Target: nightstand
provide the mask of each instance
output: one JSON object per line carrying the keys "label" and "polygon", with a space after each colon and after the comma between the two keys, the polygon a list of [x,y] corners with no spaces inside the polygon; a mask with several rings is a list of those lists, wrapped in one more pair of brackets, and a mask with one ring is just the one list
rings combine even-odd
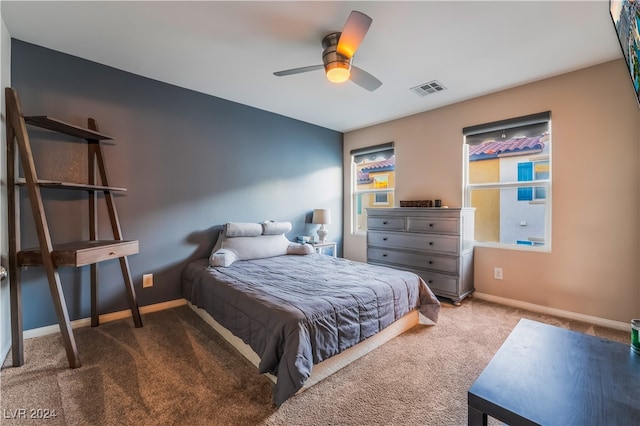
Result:
{"label": "nightstand", "polygon": [[310,242],[310,243],[318,254],[324,254],[324,250],[327,249],[331,249],[331,253],[333,257],[337,257],[337,243],[335,242]]}

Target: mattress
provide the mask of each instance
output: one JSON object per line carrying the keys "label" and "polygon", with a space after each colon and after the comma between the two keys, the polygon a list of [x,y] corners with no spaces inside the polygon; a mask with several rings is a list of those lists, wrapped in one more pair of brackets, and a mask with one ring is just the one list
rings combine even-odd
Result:
{"label": "mattress", "polygon": [[192,304],[207,311],[214,319],[249,346],[260,357],[259,372],[275,375],[277,380],[274,390],[274,404],[279,405],[299,390],[310,376],[313,366],[371,337],[413,310],[417,310],[435,323],[441,306],[422,278],[410,272],[315,254],[303,256],[290,255],[236,262],[228,267],[210,267],[206,258],[188,264],[183,273],[183,294]]}

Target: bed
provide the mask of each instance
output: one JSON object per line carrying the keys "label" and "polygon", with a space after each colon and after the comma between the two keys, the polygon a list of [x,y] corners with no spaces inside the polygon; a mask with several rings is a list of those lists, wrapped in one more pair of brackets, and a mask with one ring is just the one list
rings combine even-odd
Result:
{"label": "bed", "polygon": [[213,321],[246,344],[257,355],[259,372],[275,376],[274,403],[279,406],[302,388],[310,377],[314,367],[374,338],[378,334],[412,315],[417,318],[417,311],[433,322],[437,321],[440,304],[424,281],[413,273],[318,254],[303,245],[296,245],[288,241],[282,232],[278,237],[263,234],[234,236],[227,224],[209,259],[199,259],[187,265],[183,272],[183,294],[192,306],[204,310]]}

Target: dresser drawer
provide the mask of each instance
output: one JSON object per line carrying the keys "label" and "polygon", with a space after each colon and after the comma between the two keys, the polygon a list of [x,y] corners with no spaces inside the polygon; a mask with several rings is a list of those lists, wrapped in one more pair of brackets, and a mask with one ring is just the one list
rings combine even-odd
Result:
{"label": "dresser drawer", "polygon": [[405,231],[405,218],[385,217],[367,217],[367,229],[389,230],[396,231]]}
{"label": "dresser drawer", "polygon": [[456,277],[427,272],[420,272],[419,274],[427,284],[432,291],[437,295],[448,296],[458,295],[458,278]]}
{"label": "dresser drawer", "polygon": [[398,251],[393,249],[389,249],[370,247],[367,253],[367,261],[374,263],[387,263],[414,268],[427,269],[454,274],[458,274],[458,257],[453,257],[441,256],[422,253]]}
{"label": "dresser drawer", "polygon": [[447,234],[458,235],[460,230],[459,219],[420,218],[408,217],[407,220],[407,232],[428,233],[443,233]]}
{"label": "dresser drawer", "polygon": [[373,231],[367,231],[367,245],[372,246],[404,249],[409,250],[418,250],[459,255],[459,237],[453,236],[433,234],[416,234],[391,232]]}

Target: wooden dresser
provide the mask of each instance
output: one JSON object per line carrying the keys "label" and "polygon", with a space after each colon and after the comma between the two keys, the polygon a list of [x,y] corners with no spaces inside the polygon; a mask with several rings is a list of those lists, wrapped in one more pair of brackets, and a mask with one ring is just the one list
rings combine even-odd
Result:
{"label": "wooden dresser", "polygon": [[474,291],[473,279],[474,215],[475,208],[426,208],[402,207],[400,208],[367,208],[367,262],[411,271],[422,277],[436,295],[449,298],[457,305]]}

